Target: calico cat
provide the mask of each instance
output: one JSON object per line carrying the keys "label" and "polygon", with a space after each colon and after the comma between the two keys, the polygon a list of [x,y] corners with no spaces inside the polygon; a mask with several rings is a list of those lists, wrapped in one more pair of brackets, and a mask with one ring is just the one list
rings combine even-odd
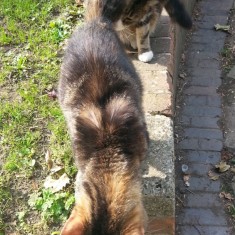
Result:
{"label": "calico cat", "polygon": [[[178,0],[126,0],[124,1],[120,0],[125,6],[119,19],[116,19],[111,16],[110,20],[113,22],[115,28],[118,33],[121,40],[124,44],[127,50],[133,52],[138,51],[138,59],[143,62],[147,62],[151,61],[153,57],[153,53],[150,46],[150,35],[155,29],[163,8],[165,8],[169,15],[172,20],[176,22],[183,27],[188,29],[192,27],[192,22],[190,17],[186,11],[182,3]],[[116,6],[113,5],[113,0],[102,0],[104,4],[108,4],[110,9],[115,9]],[[90,8],[89,4],[97,0],[86,0],[84,4],[88,10]],[[76,0],[81,4],[85,0]]]}
{"label": "calico cat", "polygon": [[[94,3],[89,9],[89,21],[74,32],[68,43],[61,68],[58,90],[59,103],[66,119],[72,143],[75,161],[79,170],[77,176],[75,188],[75,206],[61,233],[63,235],[144,235],[146,215],[142,202],[141,191],[140,162],[144,159],[148,144],[148,137],[142,109],[142,84],[117,35],[105,14],[101,18],[99,5]],[[114,11],[112,16],[117,17],[121,11]],[[117,4],[119,4],[121,0],[114,0]]]}

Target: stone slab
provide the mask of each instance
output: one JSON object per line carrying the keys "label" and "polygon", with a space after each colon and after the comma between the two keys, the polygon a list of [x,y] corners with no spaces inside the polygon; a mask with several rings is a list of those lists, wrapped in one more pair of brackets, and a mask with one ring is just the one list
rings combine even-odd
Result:
{"label": "stone slab", "polygon": [[172,89],[171,82],[172,81],[168,80],[167,71],[165,70],[161,70],[163,71],[154,72],[156,71],[147,71],[143,74],[142,75],[142,82],[144,90],[144,93],[151,93],[158,94],[167,93],[171,93]]}
{"label": "stone slab", "polygon": [[186,197],[186,203],[188,207],[201,208],[207,208],[209,207],[214,208],[219,207],[223,207],[223,204],[221,199],[218,194],[212,193],[206,193],[202,192],[204,193],[190,194],[189,193]]}
{"label": "stone slab", "polygon": [[201,234],[210,235],[231,235],[231,231],[229,230],[227,226],[210,226],[192,225],[186,225],[184,226],[179,226],[177,230],[178,233],[176,234],[185,235],[197,235]]}
{"label": "stone slab", "polygon": [[[218,164],[221,158],[221,156],[220,152],[210,151],[202,151],[188,150],[184,150],[182,154],[184,157],[184,161],[188,163],[188,162],[195,163],[200,163],[213,165]],[[181,156],[177,156],[180,158],[181,158]]]}
{"label": "stone slab", "polygon": [[171,98],[171,93],[164,93],[160,94],[146,93],[145,95],[146,99],[144,99],[143,105],[146,112],[153,114],[171,114],[172,103]]}
{"label": "stone slab", "polygon": [[151,217],[159,216],[162,215],[167,216],[171,216],[174,212],[174,200],[175,196],[174,175],[174,148],[173,127],[173,123],[171,118],[159,115],[146,114],[146,122],[148,127],[150,140],[149,150],[147,158],[143,165],[143,192],[145,205],[148,213]]}
{"label": "stone slab", "polygon": [[184,221],[184,224],[193,225],[200,225],[219,226],[226,226],[227,224],[227,222],[225,218],[222,214],[222,213],[219,214],[214,211],[215,210],[204,208],[186,208],[185,211],[184,215],[180,215],[179,221],[180,220]]}

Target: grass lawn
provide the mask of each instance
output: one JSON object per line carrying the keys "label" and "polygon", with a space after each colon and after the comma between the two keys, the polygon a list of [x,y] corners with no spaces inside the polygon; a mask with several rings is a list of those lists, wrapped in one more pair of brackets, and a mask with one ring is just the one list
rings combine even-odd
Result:
{"label": "grass lawn", "polygon": [[57,234],[61,225],[66,218],[74,202],[72,184],[68,184],[56,193],[44,188],[44,181],[51,172],[52,163],[60,168],[53,176],[55,180],[65,173],[72,183],[76,171],[73,162],[70,143],[65,122],[57,101],[50,95],[57,86],[59,70],[63,51],[64,41],[70,34],[74,26],[82,22],[83,9],[76,6],[73,0],[1,0],[0,5],[0,235],[7,234],[41,234]]}

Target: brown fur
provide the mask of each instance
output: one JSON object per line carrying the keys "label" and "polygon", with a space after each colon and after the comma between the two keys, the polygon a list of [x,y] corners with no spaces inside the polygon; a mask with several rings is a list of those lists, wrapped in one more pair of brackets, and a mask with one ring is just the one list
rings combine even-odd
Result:
{"label": "brown fur", "polygon": [[146,235],[154,235],[152,234],[158,235],[167,234],[171,235],[175,235],[175,218],[171,217],[163,217],[159,218],[150,218],[148,224],[148,229],[146,233]]}
{"label": "brown fur", "polygon": [[[69,41],[61,69],[59,88],[59,101],[67,122],[72,142],[75,160],[79,170],[75,187],[76,204],[61,233],[63,235],[144,235],[146,217],[141,198],[141,179],[139,173],[141,162],[145,156],[147,148],[148,137],[142,109],[142,86],[139,78],[131,62],[128,58],[115,32],[106,19],[97,17],[77,30]],[[93,13],[91,17],[95,17]]]}

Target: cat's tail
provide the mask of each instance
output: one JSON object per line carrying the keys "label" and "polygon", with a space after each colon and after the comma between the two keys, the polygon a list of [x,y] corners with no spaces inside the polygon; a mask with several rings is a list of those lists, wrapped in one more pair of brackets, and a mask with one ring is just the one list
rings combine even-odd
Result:
{"label": "cat's tail", "polygon": [[178,0],[171,0],[165,1],[167,0],[161,0],[163,4],[171,19],[176,22],[181,26],[185,28],[190,29],[192,26],[192,21],[190,16],[186,10],[183,4]]}
{"label": "cat's tail", "polygon": [[93,105],[86,105],[86,107],[80,111],[79,116],[76,121],[76,126],[78,134],[78,141],[77,143],[81,152],[83,152],[83,157],[90,158],[94,153],[107,148],[116,150],[118,149],[129,156],[144,156],[147,146],[148,137],[146,127],[135,105],[126,97],[115,97],[109,101],[105,108],[99,108]]}
{"label": "cat's tail", "polygon": [[93,20],[97,18],[105,18],[105,19],[110,21],[113,22],[117,21],[120,17],[124,9],[126,4],[126,0],[89,0],[85,1],[86,12],[85,17],[87,21]]}

